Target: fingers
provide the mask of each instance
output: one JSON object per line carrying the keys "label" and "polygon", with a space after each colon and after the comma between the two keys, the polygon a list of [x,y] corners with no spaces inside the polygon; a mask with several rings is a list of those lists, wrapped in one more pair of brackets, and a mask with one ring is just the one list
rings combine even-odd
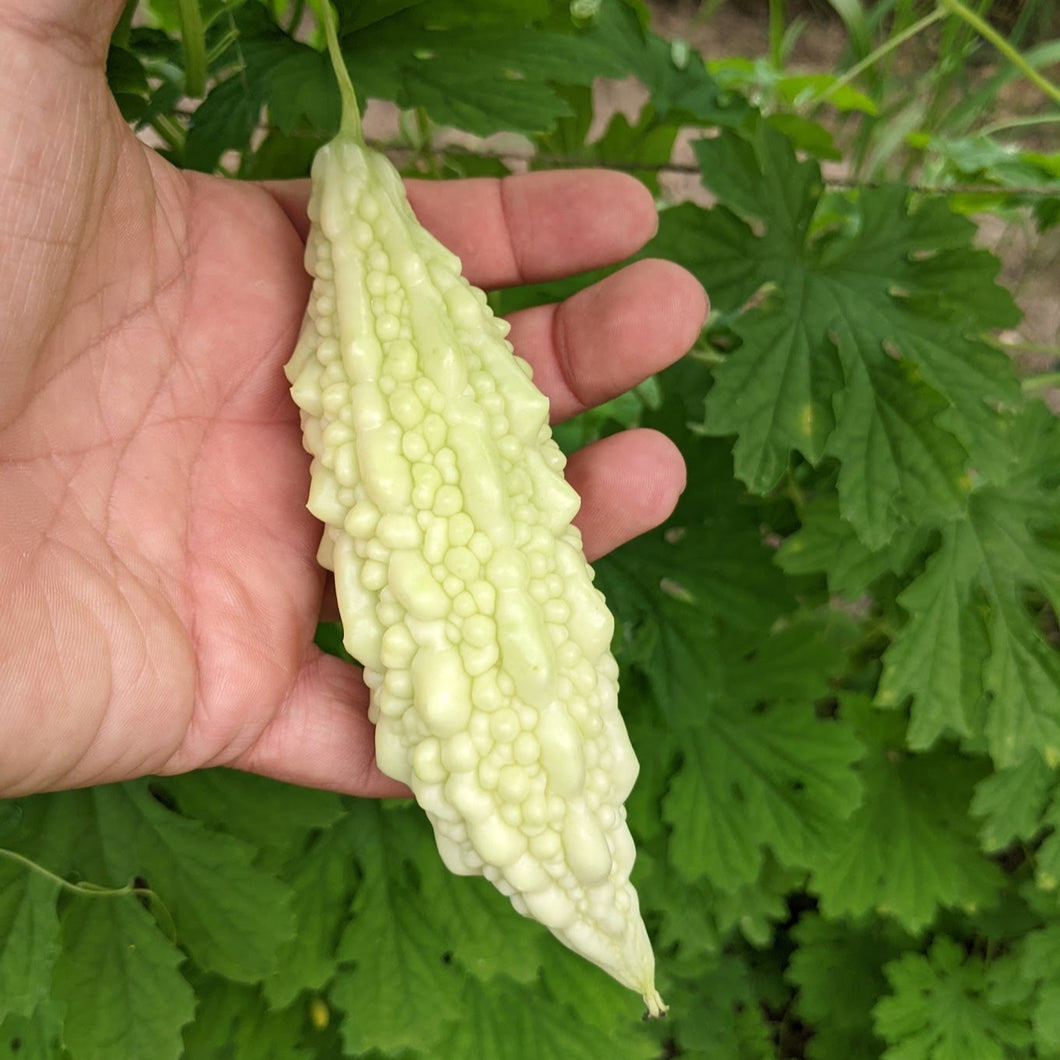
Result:
{"label": "fingers", "polygon": [[[654,233],[658,222],[653,200],[645,187],[627,174],[604,170],[570,170],[452,181],[407,181],[406,186],[411,205],[421,223],[461,259],[467,279],[478,287],[491,289],[551,279],[619,262],[637,251]],[[304,239],[308,233],[306,214],[309,181],[265,182],[264,186],[280,204]]]}
{"label": "fingers", "polygon": [[657,231],[657,215],[651,195],[637,179],[619,172],[597,169],[540,172],[507,177],[500,180],[484,178],[449,182],[407,182],[409,200],[422,224],[463,260],[466,278],[478,287],[497,288],[558,278],[621,261],[640,249]]}
{"label": "fingers", "polygon": [[302,786],[326,789],[364,797],[409,797],[407,787],[383,775],[376,766],[374,727],[367,717],[368,693],[357,667],[312,648],[297,683],[281,713],[277,714],[254,744],[229,764],[233,767]]}
{"label": "fingers", "polygon": [[665,521],[673,511],[686,483],[686,469],[680,451],[665,435],[650,429],[632,429],[607,437],[573,454],[569,459],[566,471],[567,479],[582,497],[582,505],[575,522],[582,532],[585,554],[590,562]]}
{"label": "fingers", "polygon": [[552,421],[560,421],[621,394],[681,357],[694,344],[708,312],[708,301],[701,285],[685,269],[664,260],[644,260],[633,264],[562,302],[512,314],[510,337],[517,352],[534,366],[534,383],[550,397]]}

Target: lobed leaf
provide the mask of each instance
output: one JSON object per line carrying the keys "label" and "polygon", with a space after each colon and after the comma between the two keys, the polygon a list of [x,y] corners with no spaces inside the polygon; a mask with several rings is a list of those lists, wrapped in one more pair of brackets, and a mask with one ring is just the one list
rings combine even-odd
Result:
{"label": "lobed leaf", "polygon": [[882,922],[864,918],[856,921],[827,919],[813,912],[801,917],[790,934],[796,946],[788,964],[786,976],[797,988],[796,1005],[800,1018],[815,1030],[805,1052],[809,1060],[871,1060],[882,1055],[884,1044],[873,1029],[872,1009],[887,988],[883,967],[902,952],[907,941],[902,935]]}
{"label": "lobed leaf", "polygon": [[5,1050],[13,1056],[21,1055],[34,1060],[68,1060],[69,1055],[60,1044],[63,1023],[61,1007],[51,1000],[44,1000],[28,1016],[10,1015],[0,1021],[0,1054]]}
{"label": "lobed leaf", "polygon": [[346,1051],[355,1055],[375,1048],[384,1053],[423,1049],[436,1054],[442,1040],[453,1031],[445,1015],[459,1010],[464,976],[451,959],[442,929],[425,897],[420,893],[406,859],[417,857],[417,851],[437,858],[428,832],[418,819],[405,812],[365,802],[357,803],[348,823],[359,837],[358,859],[363,872],[337,952],[339,965],[329,994],[334,1004],[344,1012],[342,1036]]}
{"label": "lobed leaf", "polygon": [[967,811],[974,787],[985,775],[982,764],[942,751],[912,755],[901,749],[901,726],[889,717],[875,715],[865,702],[846,697],[841,708],[868,749],[858,768],[864,794],[858,809],[837,829],[832,848],[816,861],[812,875],[812,888],[820,897],[821,912],[830,919],[874,913],[892,918],[912,933],[929,926],[941,908],[959,908],[971,912],[991,902],[1001,882],[999,870],[981,854]]}
{"label": "lobed leaf", "polygon": [[29,1019],[48,996],[52,968],[59,951],[59,923],[55,906],[58,887],[56,882],[5,856],[0,850],[0,1021],[10,1015]]}
{"label": "lobed leaf", "polygon": [[280,870],[280,878],[290,887],[296,932],[279,946],[275,967],[263,983],[264,994],[270,1006],[284,1009],[306,990],[324,991],[335,973],[338,943],[347,919],[358,878],[356,863],[359,845],[358,832],[348,816],[342,816],[320,832]]}
{"label": "lobed leaf", "polygon": [[64,1045],[77,1060],[179,1060],[183,1053],[181,1030],[194,1016],[194,994],[178,969],[185,956],[157,930],[153,920],[134,897],[76,899],[67,906],[62,919],[62,949],[54,968],[53,998],[65,1008],[62,1036]]}
{"label": "lobed leaf", "polygon": [[1012,443],[1027,455],[1020,472],[1007,474],[1003,482],[981,484],[969,496],[965,516],[942,525],[939,545],[922,572],[897,599],[908,617],[884,656],[884,670],[878,693],[879,705],[897,706],[911,699],[909,746],[926,749],[947,732],[982,738],[998,768],[1018,765],[1026,756],[1039,755],[1052,764],[1060,755],[1060,655],[1044,636],[1029,607],[1028,592],[1032,590],[1056,612],[1060,599],[1060,556],[1054,528],[1060,524],[1052,483],[1052,462],[1043,467],[1038,461],[1060,443],[1060,423],[1032,405],[1008,427]]}
{"label": "lobed leaf", "polygon": [[966,956],[957,942],[944,935],[937,938],[927,955],[907,953],[888,964],[885,970],[891,992],[877,1003],[873,1013],[876,1031],[890,1044],[883,1056],[888,1060],[1004,1060],[1009,1057],[1025,1056],[1030,1039],[1028,1024],[1020,1009],[990,1005],[987,972],[982,959]]}
{"label": "lobed leaf", "polygon": [[720,200],[709,212],[688,206],[664,212],[656,248],[690,265],[711,292],[715,309],[734,314],[731,324],[741,343],[715,372],[715,385],[706,401],[705,431],[735,437],[736,474],[757,494],[773,490],[796,454],[815,466],[828,454],[840,462],[840,511],[871,549],[883,547],[904,523],[956,514],[967,496],[969,462],[996,468],[1005,458],[990,455],[1004,429],[995,404],[1019,399],[1010,361],[977,336],[986,328],[1011,325],[1018,317],[1010,298],[995,282],[997,261],[972,247],[970,225],[935,202],[912,207],[903,188],[864,188],[844,221],[817,227],[826,197],[816,163],[797,160],[786,137],[760,122],[745,133],[727,132],[695,143],[704,181]]}
{"label": "lobed leaf", "polygon": [[696,975],[676,981],[668,990],[675,1039],[679,1042],[680,1055],[698,1060],[774,1060],[776,1054],[771,1031],[760,998],[761,985],[755,981],[755,973],[750,963],[731,953],[696,965]]}
{"label": "lobed leaf", "polygon": [[674,868],[688,879],[706,876],[719,888],[730,891],[756,880],[767,849],[784,865],[806,867],[815,864],[834,843],[834,833],[857,806],[860,788],[851,767],[861,749],[843,725],[817,720],[810,706],[784,704],[757,712],[735,705],[712,712],[704,726],[683,732],[684,764],[671,784],[662,808],[664,819],[672,825],[671,858]]}
{"label": "lobed leaf", "polygon": [[[529,1055],[538,1060],[597,1060],[602,1054],[620,1060],[653,1060],[658,1054],[658,1045],[644,1031],[629,1033],[635,1024],[627,1022],[624,1034],[605,1035],[594,1022],[583,1019],[580,1002],[593,1003],[592,994],[584,994],[587,984],[580,976],[577,983],[579,994],[563,999],[574,1003],[552,1003],[503,977],[493,981],[488,992],[476,979],[469,980],[460,998],[459,1017],[447,1027],[444,1050],[446,1060],[525,1060]],[[629,996],[620,999],[607,987],[608,1001],[627,1011],[630,1005]],[[600,989],[594,979],[590,990]],[[580,961],[592,973],[595,968]]]}
{"label": "lobed leaf", "polygon": [[1017,765],[994,772],[977,785],[969,811],[972,816],[981,820],[980,839],[983,849],[989,852],[999,851],[1016,841],[1030,842],[1043,827],[1043,818],[1049,795],[1055,784],[1054,774],[1041,758],[1034,756],[1025,759]]}
{"label": "lobed leaf", "polygon": [[305,1013],[300,1005],[285,1008],[268,1004],[259,988],[238,984],[222,979],[210,978],[197,983],[200,1000],[193,1020],[183,1031],[184,1056],[196,1060],[310,1060],[318,1054],[305,1043]]}
{"label": "lobed leaf", "polygon": [[295,933],[288,888],[269,872],[255,867],[256,849],[244,841],[210,829],[163,806],[145,780],[35,797],[24,801],[26,816],[17,848],[60,876],[70,875],[100,885],[121,887],[138,878],[159,898],[158,915],[165,928],[175,927],[178,942],[202,967],[241,982],[255,982],[270,974],[276,962],[278,947]]}

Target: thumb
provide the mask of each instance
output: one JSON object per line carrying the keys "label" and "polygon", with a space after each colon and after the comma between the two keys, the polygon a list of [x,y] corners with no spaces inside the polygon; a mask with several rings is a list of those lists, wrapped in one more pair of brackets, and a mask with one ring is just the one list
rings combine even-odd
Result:
{"label": "thumb", "polygon": [[108,44],[124,5],[123,0],[38,0],[28,4],[21,0],[0,0],[0,43],[0,51],[6,46],[6,40],[16,40],[20,35],[24,40],[50,44],[85,63],[99,64],[105,60]]}

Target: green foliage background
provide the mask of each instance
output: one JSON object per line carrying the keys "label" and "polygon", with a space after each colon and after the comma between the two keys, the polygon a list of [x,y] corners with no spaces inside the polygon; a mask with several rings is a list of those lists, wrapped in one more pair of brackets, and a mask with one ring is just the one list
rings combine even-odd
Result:
{"label": "green foliage background", "polygon": [[[811,81],[828,105],[800,106],[797,84],[735,61],[715,65],[650,33],[644,6],[623,0],[350,0],[339,4],[345,51],[362,97],[395,101],[408,115],[403,157],[410,173],[443,177],[506,171],[501,157],[432,147],[433,127],[516,135],[535,165],[622,163],[655,189],[680,130],[693,130],[695,158],[714,205],[660,203],[660,232],[645,252],[689,267],[710,291],[714,312],[695,351],[647,385],[561,428],[569,448],[636,422],[663,429],[684,451],[690,483],[670,523],[597,564],[616,619],[623,708],[643,769],[628,809],[640,852],[636,875],[671,1016],[643,1024],[640,1001],[516,914],[486,882],[449,876],[416,807],[348,799],[218,770],[0,803],[0,1052],[26,1060],[378,1060],[659,1060],[1060,1058],[1060,653],[1060,424],[1020,378],[997,336],[1021,316],[964,211],[1021,202],[1005,185],[1041,187],[1029,208],[1043,229],[1060,215],[1057,155],[966,150],[913,136],[935,181],[967,180],[972,156],[985,191],[974,199],[923,193],[898,180],[837,187],[822,179],[822,162],[844,154],[832,118],[874,123],[876,102],[834,77]],[[253,0],[154,0],[129,7],[111,47],[110,79],[123,112],[177,164],[245,179],[299,175],[338,124],[338,95],[304,4]],[[592,143],[593,80],[633,74],[649,92],[638,118],[616,117]],[[494,295],[500,311],[565,295],[594,276]]]}

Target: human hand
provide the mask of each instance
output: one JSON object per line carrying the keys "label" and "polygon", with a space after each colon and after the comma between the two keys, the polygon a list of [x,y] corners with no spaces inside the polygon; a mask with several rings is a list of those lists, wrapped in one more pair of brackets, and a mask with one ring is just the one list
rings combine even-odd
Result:
{"label": "human hand", "polygon": [[[314,648],[318,617],[329,605],[325,575],[314,560],[321,527],[305,510],[309,468],[283,367],[294,345],[310,285],[302,264],[308,182],[256,185],[178,171],[136,140],[112,102],[103,73],[107,44],[122,2],[0,0],[0,126],[6,154],[0,168],[0,571],[0,795],[7,796],[222,765],[366,796],[406,792],[376,770],[366,692],[357,669]],[[410,184],[410,199],[422,221],[463,259],[469,280],[485,288],[553,278],[624,259],[651,237],[656,219],[650,198],[636,181],[608,172],[562,172],[495,180]],[[691,275],[664,261],[641,261],[566,301],[513,315],[511,338],[561,419],[615,395],[679,357],[693,342],[707,310],[703,292]],[[666,518],[683,486],[684,468],[675,446],[655,432],[634,430],[600,442],[571,457],[567,475],[584,500],[578,520],[591,559]]]}

